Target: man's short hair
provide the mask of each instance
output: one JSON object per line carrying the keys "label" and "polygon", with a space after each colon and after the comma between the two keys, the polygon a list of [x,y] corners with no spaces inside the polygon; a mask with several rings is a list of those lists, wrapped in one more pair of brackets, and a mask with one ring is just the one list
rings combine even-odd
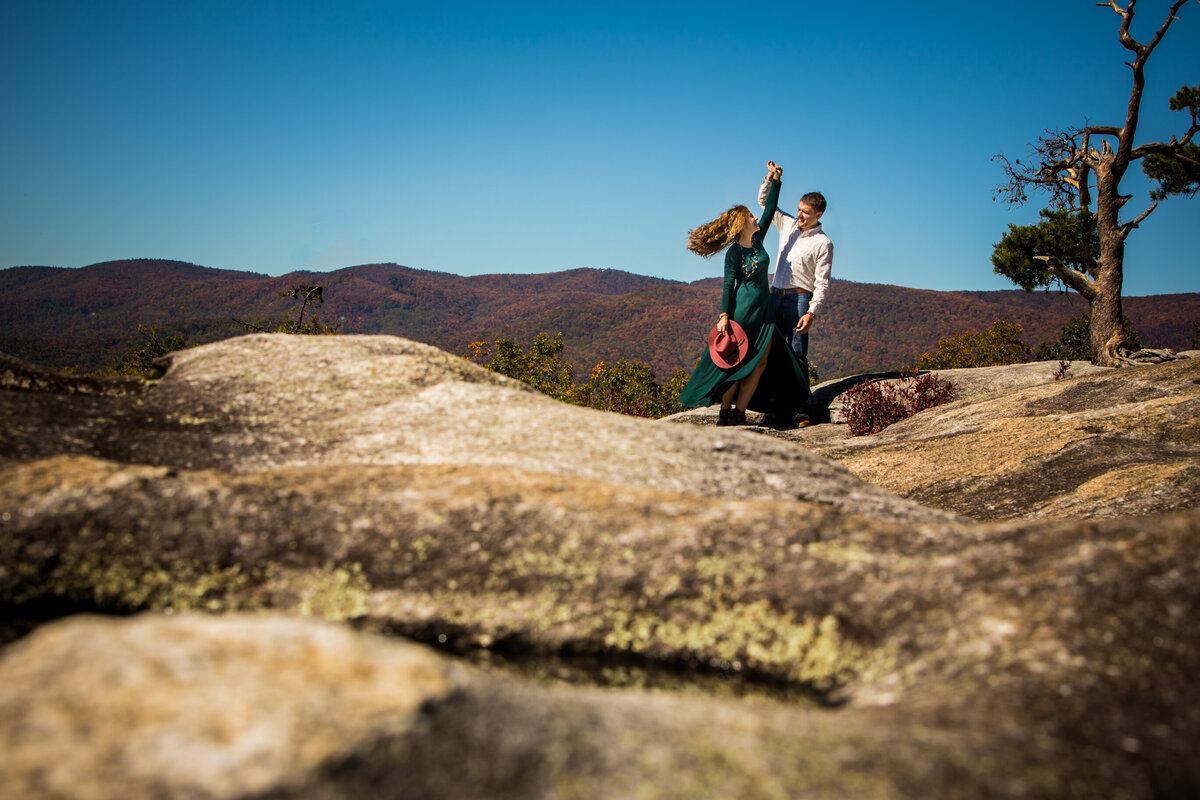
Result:
{"label": "man's short hair", "polygon": [[827,204],[825,197],[820,192],[809,192],[802,197],[801,201],[808,205],[814,212],[822,213],[826,210]]}

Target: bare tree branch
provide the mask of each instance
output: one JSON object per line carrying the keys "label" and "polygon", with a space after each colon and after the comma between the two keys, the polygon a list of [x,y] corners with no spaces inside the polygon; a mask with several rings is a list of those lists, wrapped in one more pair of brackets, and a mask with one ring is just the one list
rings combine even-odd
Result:
{"label": "bare tree branch", "polygon": [[1130,0],[1126,8],[1121,8],[1115,0],[1109,0],[1107,5],[1122,17],[1119,36],[1122,45],[1137,55],[1130,65],[1133,73],[1133,79],[1125,124],[1115,135],[1118,141],[1113,172],[1119,179],[1132,159],[1133,141],[1137,126],[1145,80],[1144,69],[1145,63],[1162,39],[1173,22],[1177,19],[1176,14],[1187,0],[1175,0],[1161,26],[1148,44],[1141,44],[1132,37],[1130,27],[1135,14],[1136,0]]}
{"label": "bare tree branch", "polygon": [[1094,280],[1086,274],[1067,265],[1056,255],[1038,255],[1033,258],[1044,262],[1050,267],[1061,282],[1075,291],[1090,302],[1097,295],[1097,291]]}
{"label": "bare tree branch", "polygon": [[1086,126],[1078,131],[1081,133],[1086,133],[1090,135],[1107,135],[1117,137],[1121,134],[1122,129],[1115,126]]}
{"label": "bare tree branch", "polygon": [[[1171,24],[1179,18],[1176,15],[1179,10],[1188,0],[1176,0],[1171,7],[1165,19],[1160,28],[1150,43],[1146,47],[1147,51],[1145,55],[1148,56],[1150,51],[1156,48],[1166,33]],[[1130,9],[1132,10],[1133,3],[1131,0]]]}
{"label": "bare tree branch", "polygon": [[1148,143],[1140,145],[1133,150],[1133,159],[1140,159],[1150,155],[1161,155],[1168,156],[1200,167],[1200,163],[1187,156],[1183,149],[1194,137],[1196,133],[1200,131],[1200,127],[1192,127],[1181,141],[1174,137],[1167,143],[1158,142]]}
{"label": "bare tree branch", "polygon": [[1121,226],[1121,234],[1122,238],[1127,237],[1132,230],[1138,227],[1140,223],[1146,219],[1157,207],[1159,201],[1155,201],[1143,212],[1135,219]]}
{"label": "bare tree branch", "polygon": [[1134,14],[1134,7],[1137,0],[1131,0],[1126,8],[1122,8],[1115,0],[1110,0],[1106,3],[1097,3],[1097,7],[1109,7],[1122,17],[1122,22],[1119,32],[1120,43],[1127,49],[1140,54],[1140,46],[1132,37],[1129,30]]}
{"label": "bare tree branch", "polygon": [[245,327],[248,331],[264,333],[268,333],[271,332],[254,324],[242,321],[235,318],[231,317],[232,321]]}
{"label": "bare tree branch", "polygon": [[1003,154],[997,154],[992,160],[1000,162],[1009,181],[997,187],[995,196],[1004,197],[1012,206],[1026,202],[1030,190],[1043,191],[1050,195],[1050,207],[1083,210],[1091,204],[1091,177],[1101,155],[1090,151],[1090,135],[1086,129],[1075,131],[1048,131],[1034,144],[1030,146],[1030,158],[1026,164],[1020,160],[1012,161]]}
{"label": "bare tree branch", "polygon": [[[1079,201],[1077,209],[1081,211],[1090,209],[1092,201],[1090,190],[1090,181],[1093,170],[1086,159],[1081,158],[1079,165],[1077,177],[1078,181],[1077,192]],[[1091,134],[1085,130],[1081,134],[1080,150],[1085,154],[1091,150],[1090,138]]]}

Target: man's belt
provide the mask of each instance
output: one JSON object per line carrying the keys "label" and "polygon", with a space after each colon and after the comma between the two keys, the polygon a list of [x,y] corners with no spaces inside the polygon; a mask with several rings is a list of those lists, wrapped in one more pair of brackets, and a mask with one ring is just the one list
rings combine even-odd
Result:
{"label": "man's belt", "polygon": [[772,287],[770,292],[774,295],[779,296],[786,296],[803,294],[812,297],[812,292],[801,288],[776,288]]}

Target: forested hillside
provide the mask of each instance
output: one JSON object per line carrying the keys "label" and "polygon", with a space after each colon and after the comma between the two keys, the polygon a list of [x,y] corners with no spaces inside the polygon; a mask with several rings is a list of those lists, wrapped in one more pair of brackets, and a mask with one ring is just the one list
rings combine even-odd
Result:
{"label": "forested hillside", "polygon": [[[325,285],[325,304],[314,317],[344,333],[388,333],[426,342],[462,354],[470,342],[507,337],[527,345],[538,332],[563,333],[565,357],[583,377],[597,361],[623,359],[646,362],[663,381],[679,367],[689,371],[702,350],[705,333],[716,317],[721,288],[718,278],[687,284],[612,270],[582,269],[535,275],[491,275],[466,277],[387,264],[362,265],[328,273],[296,272],[279,278],[155,259],[104,262],[84,268],[20,267],[0,271],[0,351],[49,367],[93,370],[111,363],[144,324],[183,337],[193,345],[244,333],[243,321],[265,326],[282,320],[293,301],[278,297],[280,289],[301,283]],[[1056,340],[1067,319],[1088,309],[1078,296],[1019,291],[942,292],[833,280],[826,308],[812,334],[811,350],[823,378],[911,366],[942,337],[987,328],[1001,316],[1022,326],[1027,345]],[[1147,346],[1187,348],[1193,321],[1200,318],[1200,293],[1125,298],[1125,310]]]}

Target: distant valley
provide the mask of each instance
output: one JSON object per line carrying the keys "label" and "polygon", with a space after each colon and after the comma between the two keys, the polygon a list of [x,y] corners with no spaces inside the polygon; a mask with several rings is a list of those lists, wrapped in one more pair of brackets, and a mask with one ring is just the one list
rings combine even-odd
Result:
{"label": "distant valley", "polygon": [[[82,268],[18,267],[0,271],[0,351],[43,366],[91,371],[107,365],[137,336],[138,325],[157,326],[163,334],[182,334],[189,344],[205,343],[246,332],[234,319],[266,326],[281,321],[294,301],[277,296],[281,289],[299,283],[324,285],[325,305],[315,310],[315,318],[346,334],[392,334],[436,345],[458,355],[466,352],[468,343],[506,337],[527,345],[538,332],[563,333],[565,356],[582,380],[598,361],[624,359],[648,364],[662,381],[678,369],[690,370],[701,351],[706,332],[716,317],[722,287],[718,277],[685,283],[604,269],[577,269],[547,274],[460,276],[388,264],[361,265],[327,273],[297,272],[277,277],[162,260],[137,259],[105,262]],[[1001,316],[1023,327],[1022,340],[1031,346],[1057,339],[1066,320],[1087,310],[1087,303],[1076,295],[1024,291],[944,292],[835,280],[811,341],[812,356],[823,379],[910,366],[946,336],[987,328]],[[1200,319],[1200,293],[1124,298],[1124,309],[1147,347],[1187,348],[1193,320]]]}

